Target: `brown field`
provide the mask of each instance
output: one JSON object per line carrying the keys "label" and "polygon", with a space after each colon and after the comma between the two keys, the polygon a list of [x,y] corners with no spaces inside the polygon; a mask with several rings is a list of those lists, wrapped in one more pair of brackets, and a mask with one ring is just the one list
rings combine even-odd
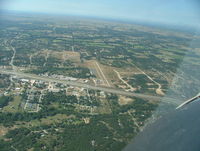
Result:
{"label": "brown field", "polygon": [[64,60],[69,60],[76,63],[80,63],[81,62],[80,59],[80,54],[77,52],[68,51],[64,51],[63,53],[62,51],[62,56]]}
{"label": "brown field", "polygon": [[8,129],[6,127],[2,126],[0,126],[0,137],[4,136],[8,131]]}
{"label": "brown field", "polygon": [[117,102],[121,105],[125,105],[129,104],[135,100],[133,99],[128,97],[122,96],[119,97],[119,102]]}
{"label": "brown field", "polygon": [[43,50],[39,52],[38,52],[32,55],[38,55],[42,56],[46,58],[47,57],[58,58],[56,59],[60,60],[64,61],[69,60],[75,63],[80,63],[80,54],[78,52],[66,51],[55,51],[47,50]]}

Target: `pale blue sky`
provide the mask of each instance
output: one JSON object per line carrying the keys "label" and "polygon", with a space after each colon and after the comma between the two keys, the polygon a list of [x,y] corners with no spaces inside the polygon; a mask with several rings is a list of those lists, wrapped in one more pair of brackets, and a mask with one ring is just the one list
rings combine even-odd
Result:
{"label": "pale blue sky", "polygon": [[200,21],[200,12],[197,10],[200,10],[200,0],[1,0],[1,9],[9,10],[34,12],[51,13],[57,14],[78,15],[87,16],[100,17],[120,19],[124,19],[140,21],[146,21],[184,25],[182,24],[198,26],[197,25]]}

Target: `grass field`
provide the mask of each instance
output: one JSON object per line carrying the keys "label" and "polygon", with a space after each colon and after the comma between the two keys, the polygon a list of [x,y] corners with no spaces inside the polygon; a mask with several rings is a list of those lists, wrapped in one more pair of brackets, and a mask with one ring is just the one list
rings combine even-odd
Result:
{"label": "grass field", "polygon": [[1,110],[4,112],[17,112],[22,111],[22,108],[20,107],[21,101],[21,97],[19,96],[15,96],[13,101],[9,102],[10,103]]}

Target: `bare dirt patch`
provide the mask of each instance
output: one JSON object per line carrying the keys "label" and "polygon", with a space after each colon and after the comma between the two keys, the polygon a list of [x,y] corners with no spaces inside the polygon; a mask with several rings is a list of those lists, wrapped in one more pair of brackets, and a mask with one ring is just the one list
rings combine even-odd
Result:
{"label": "bare dirt patch", "polygon": [[123,96],[120,96],[119,98],[119,102],[117,102],[121,105],[126,105],[131,103],[135,100],[134,99]]}
{"label": "bare dirt patch", "polygon": [[62,52],[62,53],[61,57],[62,56],[64,60],[71,60],[73,62],[80,63],[81,62],[80,59],[80,54],[77,52],[67,51]]}
{"label": "bare dirt patch", "polygon": [[164,96],[166,94],[160,89],[156,89],[156,93],[159,95]]}
{"label": "bare dirt patch", "polygon": [[80,59],[80,54],[78,52],[66,51],[55,51],[47,50],[43,50],[39,52],[36,52],[38,53],[33,55],[37,55],[45,57],[47,56],[50,57],[55,58],[61,61],[64,61],[69,60],[76,63],[80,63],[81,62]]}
{"label": "bare dirt patch", "polygon": [[8,131],[8,129],[3,126],[0,126],[0,137],[5,135]]}

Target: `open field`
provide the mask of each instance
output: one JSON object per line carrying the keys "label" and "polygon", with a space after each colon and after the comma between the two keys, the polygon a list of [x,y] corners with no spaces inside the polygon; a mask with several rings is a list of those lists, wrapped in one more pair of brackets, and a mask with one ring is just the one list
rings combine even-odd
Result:
{"label": "open field", "polygon": [[1,110],[4,112],[18,112],[22,111],[20,106],[21,104],[21,97],[19,96],[15,96],[13,101],[9,102],[8,106],[6,106]]}

